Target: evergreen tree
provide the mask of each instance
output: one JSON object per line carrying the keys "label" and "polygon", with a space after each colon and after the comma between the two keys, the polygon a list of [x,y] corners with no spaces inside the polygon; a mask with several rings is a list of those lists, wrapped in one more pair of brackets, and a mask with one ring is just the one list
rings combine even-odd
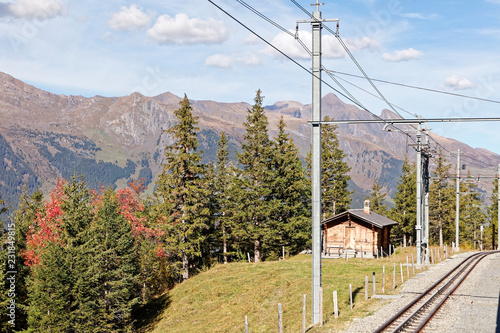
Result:
{"label": "evergreen tree", "polygon": [[15,211],[13,219],[15,226],[15,243],[16,279],[16,329],[27,329],[28,293],[27,287],[30,271],[30,269],[22,255],[27,249],[27,243],[26,236],[30,227],[35,219],[38,212],[43,210],[43,193],[37,189],[30,197],[27,191],[27,187],[23,186],[22,194],[19,199],[18,209]]}
{"label": "evergreen tree", "polygon": [[235,211],[235,220],[238,222],[234,231],[239,240],[239,245],[247,248],[249,252],[253,249],[255,262],[260,262],[263,256],[262,249],[264,244],[269,245],[276,241],[276,223],[271,218],[271,208],[274,204],[271,200],[271,189],[269,185],[273,182],[271,142],[268,136],[268,120],[262,106],[262,98],[260,89],[255,96],[253,108],[247,111],[247,118],[244,124],[246,131],[242,145],[242,151],[237,156],[239,163],[243,168],[242,173],[235,188],[238,202]]}
{"label": "evergreen tree", "polygon": [[465,245],[475,249],[478,244],[480,236],[480,226],[486,224],[486,217],[483,211],[484,205],[480,197],[477,186],[471,178],[469,170],[466,181],[460,184],[461,191],[460,210],[459,232],[460,242],[460,246]]}
{"label": "evergreen tree", "polygon": [[373,212],[386,216],[388,214],[387,205],[382,203],[385,201],[386,194],[382,192],[382,186],[377,179],[374,183],[371,189],[371,196],[366,198],[369,200],[371,205],[370,208]]}
{"label": "evergreen tree", "polygon": [[234,186],[236,171],[233,165],[229,161],[228,139],[225,132],[221,132],[220,138],[218,142],[218,147],[214,187],[212,197],[214,204],[215,223],[218,231],[219,244],[223,258],[224,263],[228,263],[228,256],[235,254],[234,248],[231,244],[232,239],[233,221],[234,194],[232,190]]}
{"label": "evergreen tree", "polygon": [[[272,165],[274,173],[272,189],[272,198],[276,204],[272,211],[272,218],[278,222],[278,229],[280,241],[276,245],[280,244],[286,247],[291,254],[296,254],[302,250],[307,246],[310,239],[310,190],[304,167],[298,156],[298,150],[289,134],[285,133],[285,129],[286,125],[282,115],[278,127],[279,131],[278,135],[273,142],[273,156]],[[275,251],[279,251],[278,247]]]}
{"label": "evergreen tree", "polygon": [[[15,269],[10,269],[9,264],[9,260],[15,259],[14,247],[11,239],[10,241],[8,232],[4,228],[0,228],[0,309],[1,307],[0,314],[2,319],[0,323],[0,332],[10,332],[20,327],[16,324],[17,314],[17,304],[11,304],[10,299],[16,300],[10,291],[11,283],[10,279],[17,279],[15,274],[7,273],[10,271],[14,271]],[[0,223],[5,226],[5,221],[3,217],[8,211],[8,207],[5,207],[5,202],[0,197]],[[14,317],[10,318],[11,308],[13,312]],[[17,281],[13,280],[13,284],[15,287]]]}
{"label": "evergreen tree", "polygon": [[[351,196],[353,192],[348,190],[348,181],[351,179],[349,175],[350,168],[344,160],[346,156],[340,147],[340,143],[337,134],[337,126],[327,124],[322,126],[321,143],[322,147],[321,158],[322,180],[321,179],[322,197],[322,210],[324,218],[344,212],[350,208]],[[309,171],[311,168],[311,155],[309,152],[307,160]],[[323,120],[328,121],[333,120],[327,116]]]}
{"label": "evergreen tree", "polygon": [[139,302],[139,273],[136,258],[136,248],[131,225],[120,212],[120,207],[114,192],[111,188],[104,192],[101,202],[98,206],[95,218],[89,230],[88,240],[85,246],[86,250],[85,257],[89,262],[87,270],[81,273],[77,281],[78,296],[80,305],[77,330],[81,332],[93,331],[102,332],[114,332],[118,331],[127,332],[132,332],[132,319],[131,315],[133,306]]}
{"label": "evergreen tree", "polygon": [[42,264],[32,267],[28,289],[29,301],[30,305],[28,309],[28,322],[29,330],[33,332],[69,332],[74,331],[73,302],[74,302],[73,293],[72,274],[73,266],[68,251],[59,242],[50,242],[45,245],[44,250],[40,255],[40,260]]}
{"label": "evergreen tree", "polygon": [[415,241],[416,205],[416,169],[415,165],[410,164],[406,155],[402,166],[402,170],[400,178],[394,198],[395,205],[391,210],[389,215],[391,219],[399,223],[391,229],[391,238],[402,239],[405,246],[409,237]]}
{"label": "evergreen tree", "polygon": [[206,182],[204,180],[205,168],[201,162],[202,156],[198,150],[197,127],[197,117],[192,116],[192,109],[186,95],[175,112],[178,123],[167,131],[173,138],[175,142],[165,148],[165,161],[162,174],[159,175],[155,196],[157,197],[159,210],[163,217],[163,227],[166,232],[166,247],[169,257],[181,271],[183,281],[188,279],[191,272],[199,269],[207,258],[203,258],[203,250],[206,244],[207,232],[209,228],[210,214],[208,201],[209,193]]}
{"label": "evergreen tree", "polygon": [[485,235],[485,245],[494,251],[498,246],[497,242],[498,236],[498,186],[499,186],[498,182],[498,178],[495,178],[493,182],[494,187],[493,192],[491,199],[491,205],[488,207],[487,212],[490,223],[486,230]]}
{"label": "evergreen tree", "polygon": [[455,233],[454,221],[455,209],[454,190],[448,178],[451,167],[447,162],[441,151],[436,161],[436,168],[432,175],[437,178],[431,183],[429,191],[429,209],[430,231],[430,241],[437,243],[442,247],[444,242],[450,242],[454,239]]}
{"label": "evergreen tree", "polygon": [[32,271],[28,291],[30,302],[28,313],[28,324],[30,329],[37,331],[45,331],[64,332],[77,330],[82,319],[87,320],[87,316],[85,300],[78,297],[81,292],[77,283],[78,278],[86,273],[89,267],[89,258],[85,254],[85,244],[88,239],[88,229],[93,218],[92,203],[93,198],[82,179],[73,178],[71,182],[63,185],[61,190],[57,191],[52,197],[45,210],[45,216],[37,216],[36,227],[40,233],[34,233],[32,228],[29,233],[30,237],[27,254],[33,253],[29,249],[38,243],[37,257],[29,261]]}

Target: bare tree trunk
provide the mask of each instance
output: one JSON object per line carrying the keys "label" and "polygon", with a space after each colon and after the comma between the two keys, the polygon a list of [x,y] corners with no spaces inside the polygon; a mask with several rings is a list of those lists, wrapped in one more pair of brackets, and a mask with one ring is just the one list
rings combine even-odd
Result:
{"label": "bare tree trunk", "polygon": [[440,245],[438,246],[442,247],[443,245],[443,239],[442,228],[442,224],[439,224],[439,243]]}
{"label": "bare tree trunk", "polygon": [[403,242],[405,249],[407,247],[406,234],[403,234]]}
{"label": "bare tree trunk", "polygon": [[225,227],[222,228],[223,240],[223,248],[224,264],[227,264],[227,247],[226,234]]}
{"label": "bare tree trunk", "polygon": [[261,261],[260,252],[260,244],[259,240],[255,240],[254,245],[254,262],[257,263]]}
{"label": "bare tree trunk", "polygon": [[188,268],[189,268],[188,258],[185,252],[183,250],[182,259],[182,268],[183,272],[182,275],[184,281],[188,279],[189,277],[189,272]]}

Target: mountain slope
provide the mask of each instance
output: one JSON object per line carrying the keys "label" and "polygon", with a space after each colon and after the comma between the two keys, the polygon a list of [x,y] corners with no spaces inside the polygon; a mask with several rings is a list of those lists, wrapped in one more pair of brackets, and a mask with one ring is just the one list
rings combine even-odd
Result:
{"label": "mountain slope", "polygon": [[[6,74],[0,72],[0,134],[5,140],[3,147],[13,153],[24,167],[17,167],[19,179],[36,177],[44,190],[50,187],[57,177],[84,173],[90,186],[106,185],[124,186],[128,180],[143,177],[150,183],[161,170],[164,146],[171,143],[171,138],[164,132],[176,122],[173,111],[177,109],[181,98],[168,92],[150,98],[137,93],[121,97],[92,97],[56,95],[36,88]],[[402,160],[406,152],[413,159],[413,149],[407,147],[407,138],[400,133],[383,131],[381,124],[339,126],[339,136],[342,148],[347,155],[347,161],[351,168],[352,186],[368,192],[375,179],[379,179],[389,193],[393,192],[398,179]],[[200,149],[205,150],[204,161],[214,160],[220,132],[225,131],[228,135],[233,158],[243,138],[246,112],[252,105],[245,103],[224,103],[191,100],[193,114],[199,117],[199,129]],[[304,158],[310,147],[310,124],[311,106],[292,101],[281,101],[266,107],[272,137],[276,135],[279,118],[283,115],[289,131]],[[370,115],[354,106],[343,103],[332,93],[323,98],[323,116],[329,116],[335,119],[370,119]],[[452,151],[459,148],[476,159],[494,164],[500,162],[500,156],[483,149],[474,149],[457,141],[433,135],[436,140]],[[13,193],[9,186],[1,182],[0,194]],[[384,109],[381,118],[398,118],[395,114]]]}

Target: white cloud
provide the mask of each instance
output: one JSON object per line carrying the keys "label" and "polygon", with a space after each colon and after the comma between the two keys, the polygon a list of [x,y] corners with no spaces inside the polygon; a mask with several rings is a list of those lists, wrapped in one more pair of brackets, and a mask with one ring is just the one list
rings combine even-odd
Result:
{"label": "white cloud", "polygon": [[466,79],[455,74],[445,79],[445,86],[454,90],[463,90],[468,89],[475,88],[477,85],[471,82],[467,79]]}
{"label": "white cloud", "polygon": [[207,66],[216,67],[226,69],[230,68],[232,64],[232,60],[229,56],[218,54],[210,56],[206,59],[205,64]]}
{"label": "white cloud", "polygon": [[[309,59],[310,55],[298,41],[288,34],[284,33],[280,33],[273,38],[271,42],[274,46],[292,58]],[[326,58],[342,58],[346,55],[344,50],[335,36],[329,35],[322,35],[322,55]],[[343,39],[350,52],[362,50],[378,49],[380,46],[376,40],[368,37],[363,37],[361,38],[349,38]],[[299,37],[306,47],[311,51],[312,46],[312,34],[308,31],[301,31]],[[276,51],[269,47],[265,53],[278,55]]]}
{"label": "white cloud", "polygon": [[154,13],[145,13],[142,8],[133,4],[129,7],[123,6],[120,8],[120,12],[113,14],[111,18],[108,22],[109,26],[113,29],[122,31],[135,30],[139,30],[148,27],[151,23]]}
{"label": "white cloud", "polygon": [[440,16],[437,14],[423,15],[419,13],[402,13],[401,16],[406,18],[415,19],[426,20],[430,20],[438,18]]}
{"label": "white cloud", "polygon": [[416,59],[423,55],[423,52],[412,48],[408,48],[410,49],[394,51],[394,54],[385,53],[382,55],[382,59],[389,62],[398,62],[411,60]]}
{"label": "white cloud", "polygon": [[261,65],[261,61],[258,57],[254,55],[242,56],[231,56],[219,54],[210,56],[206,59],[205,64],[207,66],[216,67],[224,69],[230,69],[233,65],[237,66],[241,65],[247,67],[255,67]]}
{"label": "white cloud", "polygon": [[197,18],[189,18],[185,13],[181,13],[172,18],[168,15],[163,15],[159,17],[153,27],[147,30],[147,35],[160,44],[195,44],[199,43],[210,44],[214,44],[221,43],[227,39],[228,35],[228,31],[223,22],[215,20],[211,18],[204,20]]}
{"label": "white cloud", "polygon": [[[33,19],[48,19],[63,15],[67,10],[67,6],[58,0],[19,0],[14,3],[7,6],[8,13],[4,13],[20,18]],[[6,12],[5,7],[3,12]]]}
{"label": "white cloud", "polygon": [[260,66],[262,63],[260,59],[257,56],[253,55],[250,55],[246,56],[240,57],[236,60],[245,66],[249,67],[253,67]]}

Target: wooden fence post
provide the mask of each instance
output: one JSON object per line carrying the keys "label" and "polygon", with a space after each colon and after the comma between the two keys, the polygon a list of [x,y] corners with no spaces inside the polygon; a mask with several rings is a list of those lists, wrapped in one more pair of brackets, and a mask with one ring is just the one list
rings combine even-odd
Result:
{"label": "wooden fence post", "polygon": [[333,291],[333,297],[334,313],[334,318],[338,318],[339,313],[338,312],[338,306],[337,291],[335,291],[337,290]]}
{"label": "wooden fence post", "polygon": [[248,322],[248,318],[249,317],[245,316],[245,333],[248,333],[249,331]]}
{"label": "wooden fence post", "polygon": [[353,307],[353,303],[352,290],[352,284],[349,284],[349,288],[350,302],[350,308],[352,311]]}
{"label": "wooden fence post", "polygon": [[279,333],[283,333],[282,316],[282,304],[280,303],[278,303],[278,321],[279,329]]}
{"label": "wooden fence post", "polygon": [[302,327],[302,333],[305,333],[306,331],[306,294],[303,294],[303,310]]}
{"label": "wooden fence post", "polygon": [[369,281],[368,276],[365,276],[365,301],[369,300],[368,299],[368,293]]}
{"label": "wooden fence post", "polygon": [[373,296],[377,295],[376,294],[376,277],[375,272],[372,273],[373,281]]}
{"label": "wooden fence post", "polygon": [[401,262],[400,264],[401,279],[401,283],[404,283],[404,276],[403,269],[403,265]]}

